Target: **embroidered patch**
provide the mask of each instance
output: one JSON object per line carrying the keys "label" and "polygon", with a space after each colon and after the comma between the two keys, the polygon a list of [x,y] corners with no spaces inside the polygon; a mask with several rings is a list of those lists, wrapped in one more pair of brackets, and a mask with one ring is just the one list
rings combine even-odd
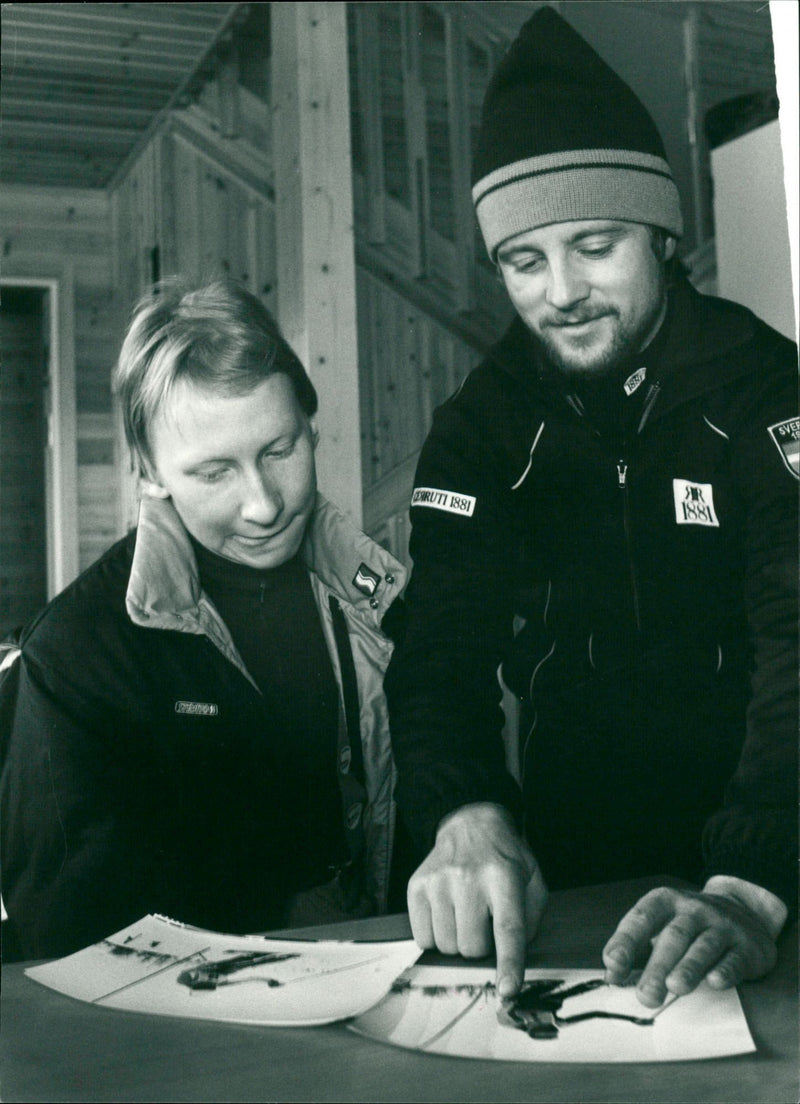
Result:
{"label": "embroidered patch", "polygon": [[474,511],[476,503],[476,497],[453,492],[430,488],[421,487],[414,489],[411,500],[411,506],[424,506],[470,517]]}
{"label": "embroidered patch", "polygon": [[800,478],[800,418],[792,418],[768,427],[768,431],[779,450],[786,466],[794,476]]}
{"label": "embroidered patch", "polygon": [[181,714],[201,716],[216,716],[219,711],[218,705],[214,703],[197,702],[187,701],[176,701],[175,706],[175,712]]}
{"label": "embroidered patch", "polygon": [[371,570],[366,564],[362,562],[359,567],[352,581],[353,585],[360,591],[369,596],[373,596],[380,582],[380,575]]}
{"label": "embroidered patch", "polygon": [[629,376],[623,385],[626,395],[630,396],[637,390],[646,377],[646,367],[642,367]]}
{"label": "embroidered patch", "polygon": [[709,484],[695,483],[681,479],[673,479],[673,486],[676,520],[678,524],[688,524],[715,527],[719,527],[719,522],[715,513],[713,501],[713,486]]}

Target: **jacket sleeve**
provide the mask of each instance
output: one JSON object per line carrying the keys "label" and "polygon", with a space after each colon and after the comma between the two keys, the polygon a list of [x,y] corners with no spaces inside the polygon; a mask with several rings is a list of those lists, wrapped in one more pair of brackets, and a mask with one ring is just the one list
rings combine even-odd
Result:
{"label": "jacket sleeve", "polygon": [[91,701],[77,689],[77,681],[33,661],[23,649],[17,700],[0,787],[3,893],[5,906],[26,958],[67,954],[104,937],[143,915],[145,867],[148,846],[143,819],[136,833],[126,813],[133,787],[120,785],[124,774],[110,731],[113,722],[102,701]]}
{"label": "jacket sleeve", "polygon": [[703,840],[707,876],[726,873],[767,888],[794,909],[797,896],[798,664],[798,548],[798,491],[796,450],[798,443],[796,350],[784,342],[760,364],[758,393],[739,419],[739,431],[732,437],[733,473],[744,512],[744,585],[751,655],[751,689],[746,720],[746,736],[739,763],[726,791],[724,805],[706,824]]}
{"label": "jacket sleeve", "polygon": [[505,769],[498,667],[511,632],[516,541],[509,480],[504,475],[503,435],[510,435],[502,404],[483,397],[471,376],[462,391],[438,410],[419,461],[411,507],[413,571],[406,595],[407,618],[403,639],[395,651],[386,679],[394,753],[398,768],[398,804],[421,856],[431,848],[440,818],[463,804],[479,801],[499,802],[518,815],[521,795]]}

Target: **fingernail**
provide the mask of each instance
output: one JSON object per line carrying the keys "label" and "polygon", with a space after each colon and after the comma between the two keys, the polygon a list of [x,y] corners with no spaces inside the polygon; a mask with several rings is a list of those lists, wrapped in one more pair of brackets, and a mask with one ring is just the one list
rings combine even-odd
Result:
{"label": "fingernail", "polygon": [[515,996],[519,989],[519,985],[513,977],[506,975],[499,980],[497,988],[498,994],[501,998],[505,999]]}
{"label": "fingernail", "polygon": [[606,952],[604,956],[605,960],[624,968],[628,963],[628,954],[621,948],[614,948],[611,950]]}

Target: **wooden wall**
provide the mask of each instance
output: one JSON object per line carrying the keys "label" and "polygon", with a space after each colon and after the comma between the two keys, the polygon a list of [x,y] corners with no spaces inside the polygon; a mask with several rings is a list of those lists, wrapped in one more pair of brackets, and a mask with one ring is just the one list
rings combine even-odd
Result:
{"label": "wooden wall", "polygon": [[123,532],[117,497],[117,450],[110,386],[111,369],[122,331],[122,322],[112,274],[112,239],[109,198],[104,191],[6,186],[0,199],[0,223],[3,228],[3,278],[12,281],[15,275],[47,277],[67,266],[71,269],[74,294],[75,385],[77,425],[77,473],[79,569],[85,568]]}
{"label": "wooden wall", "polygon": [[[113,268],[116,291],[127,315],[157,279],[177,275],[198,283],[226,274],[239,280],[274,312],[276,300],[274,221],[269,165],[262,152],[251,141],[228,139],[216,128],[213,115],[199,106],[174,112],[128,164],[109,194],[114,232]],[[137,482],[127,455],[119,473],[119,500],[128,524],[135,523],[137,507]],[[242,91],[250,115],[254,98]],[[121,423],[117,420],[117,436],[123,451]]]}
{"label": "wooden wall", "polygon": [[[360,3],[348,5],[357,277],[357,311],[365,528],[406,560],[407,504],[415,460],[435,409],[499,334],[510,317],[509,304],[482,252],[468,196],[469,165],[484,86],[493,67],[516,28],[493,13],[513,9],[517,22],[536,5],[433,3],[419,4]],[[72,257],[75,266],[81,557],[83,565],[135,517],[135,490],[128,474],[114,485],[113,465],[123,472],[124,458],[108,388],[109,370],[130,308],[155,278],[177,272],[199,281],[225,271],[241,280],[275,312],[277,305],[271,114],[266,102],[229,77],[209,81],[194,104],[171,114],[114,181],[109,194],[36,196],[32,189],[4,197],[2,211],[8,214],[6,274],[17,250]],[[675,143],[686,123],[685,51],[688,39],[680,18],[660,5],[616,5],[648,48],[624,61],[620,37],[596,17],[599,5],[564,2],[561,8],[649,102],[652,70],[660,74],[655,114],[669,101]],[[763,79],[765,47],[753,38],[751,69]],[[710,51],[708,27],[699,34],[701,80]],[[678,152],[679,168],[689,192],[692,188],[686,153]],[[703,220],[690,215],[688,223],[696,239]],[[699,243],[706,274],[709,240]],[[744,89],[753,78],[735,76],[734,86]],[[734,33],[722,26],[715,47]],[[668,45],[670,65],[656,63]],[[737,6],[720,2],[713,10],[733,10]]]}
{"label": "wooden wall", "polygon": [[165,125],[140,152],[111,194],[115,231],[115,278],[122,300],[131,307],[157,278],[179,274],[193,282],[227,274],[241,281],[254,293],[262,296],[268,308],[275,309],[275,249],[269,165],[262,153],[250,145],[225,139],[211,128],[200,111],[175,111]]}

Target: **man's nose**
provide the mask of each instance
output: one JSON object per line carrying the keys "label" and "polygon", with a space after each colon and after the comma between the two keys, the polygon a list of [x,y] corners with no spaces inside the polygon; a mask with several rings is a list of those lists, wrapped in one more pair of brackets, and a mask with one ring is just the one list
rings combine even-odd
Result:
{"label": "man's nose", "polygon": [[561,311],[568,311],[589,297],[590,288],[585,276],[574,267],[568,259],[559,259],[550,263],[548,273],[547,300],[550,305]]}
{"label": "man's nose", "polygon": [[269,526],[278,518],[283,508],[283,499],[278,484],[266,474],[260,471],[255,471],[247,474],[241,510],[242,518],[262,526]]}

